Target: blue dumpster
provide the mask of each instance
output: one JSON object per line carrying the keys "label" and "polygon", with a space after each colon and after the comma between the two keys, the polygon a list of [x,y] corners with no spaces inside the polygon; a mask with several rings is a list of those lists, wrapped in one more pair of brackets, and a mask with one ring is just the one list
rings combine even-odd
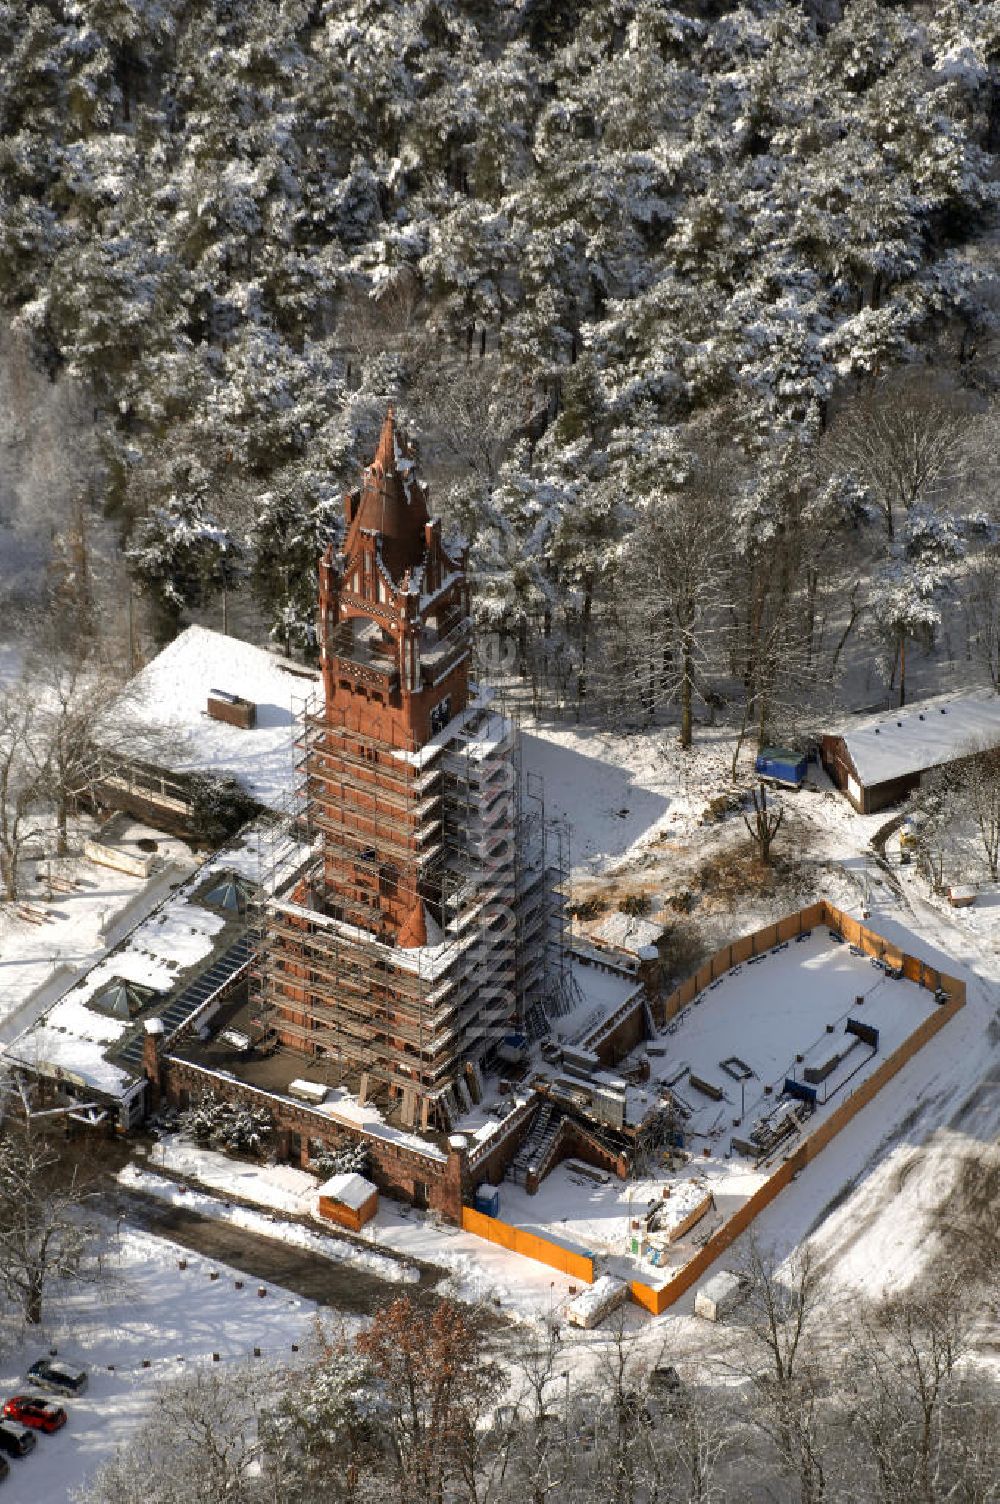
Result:
{"label": "blue dumpster", "polygon": [[756,755],[755,770],[759,776],[797,788],[801,786],[806,777],[808,764],[806,755],[789,749],[776,747],[765,747]]}

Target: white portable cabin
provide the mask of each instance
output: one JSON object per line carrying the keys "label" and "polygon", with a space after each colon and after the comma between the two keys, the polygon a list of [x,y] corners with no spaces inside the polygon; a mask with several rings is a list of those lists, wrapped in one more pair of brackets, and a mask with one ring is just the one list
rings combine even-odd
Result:
{"label": "white portable cabin", "polygon": [[742,1283],[737,1275],[728,1271],[720,1271],[703,1284],[696,1293],[694,1307],[695,1314],[714,1322],[720,1320],[732,1310],[739,1301],[742,1291]]}

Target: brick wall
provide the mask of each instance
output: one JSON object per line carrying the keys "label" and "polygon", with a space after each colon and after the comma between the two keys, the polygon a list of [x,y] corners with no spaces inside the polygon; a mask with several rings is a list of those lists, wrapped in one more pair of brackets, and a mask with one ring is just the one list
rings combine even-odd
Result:
{"label": "brick wall", "polygon": [[289,1157],[291,1134],[302,1136],[301,1163],[307,1164],[309,1141],[319,1141],[331,1151],[349,1142],[364,1142],[369,1154],[368,1176],[385,1194],[433,1209],[450,1222],[460,1225],[463,1199],[469,1193],[467,1155],[453,1149],[445,1159],[423,1154],[408,1146],[356,1129],[319,1111],[222,1076],[175,1057],[165,1056],[160,1061],[161,1090],[168,1101],[179,1107],[207,1091],[221,1100],[255,1105],[269,1110],[275,1116],[279,1155]]}

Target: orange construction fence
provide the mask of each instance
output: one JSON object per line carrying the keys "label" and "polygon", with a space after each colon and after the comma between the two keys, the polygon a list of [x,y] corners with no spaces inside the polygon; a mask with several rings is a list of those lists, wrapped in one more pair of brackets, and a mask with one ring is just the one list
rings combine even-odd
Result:
{"label": "orange construction fence", "polygon": [[965,985],[959,982],[955,984],[960,990],[928,1016],[878,1068],[852,1091],[840,1104],[727,1220],[667,1284],[656,1289],[634,1280],[630,1288],[633,1301],[655,1314],[660,1314],[682,1296],[779,1193],[877,1094],[888,1081],[961,1009],[965,1001]]}
{"label": "orange construction fence", "polygon": [[[716,978],[755,955],[822,923],[864,952],[902,970],[904,976],[926,988],[943,993],[947,1000],[934,1010],[871,1075],[859,1084],[675,1274],[665,1285],[656,1288],[635,1280],[630,1283],[631,1300],[654,1314],[660,1314],[684,1294],[778,1194],[966,1003],[965,983],[908,954],[824,899],[816,902],[717,951],[703,966],[670,994],[663,1005],[667,1017],[673,1016]],[[594,1283],[593,1258],[463,1206],[462,1225],[465,1230],[556,1269],[583,1283]]]}
{"label": "orange construction fence", "polygon": [[751,957],[766,952],[775,946],[819,925],[825,925],[841,934],[848,943],[856,945],[867,955],[883,960],[890,966],[901,967],[905,977],[927,988],[944,991],[950,999],[959,996],[965,1002],[965,984],[902,950],[823,898],[774,923],[740,938],[714,953],[702,966],[669,994],[660,1006],[667,1019],[673,1017],[712,982]]}
{"label": "orange construction fence", "polygon": [[530,1232],[481,1213],[470,1207],[462,1207],[462,1229],[546,1265],[589,1285],[594,1282],[594,1270],[592,1258]]}

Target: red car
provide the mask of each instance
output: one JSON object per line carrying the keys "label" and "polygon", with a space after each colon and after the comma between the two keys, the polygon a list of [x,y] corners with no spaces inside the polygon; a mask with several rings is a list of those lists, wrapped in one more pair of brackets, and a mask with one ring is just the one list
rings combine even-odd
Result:
{"label": "red car", "polygon": [[24,1395],[16,1395],[3,1404],[3,1415],[24,1425],[49,1433],[55,1432],[66,1423],[67,1413],[63,1407],[51,1401],[38,1396]]}

